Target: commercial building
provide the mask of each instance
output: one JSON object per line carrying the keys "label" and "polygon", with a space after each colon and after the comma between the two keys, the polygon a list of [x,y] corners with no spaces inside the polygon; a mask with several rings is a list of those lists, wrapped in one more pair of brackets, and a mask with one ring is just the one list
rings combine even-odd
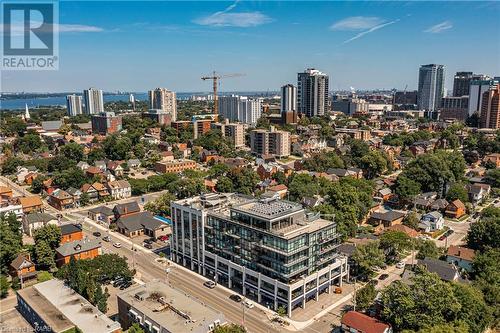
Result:
{"label": "commercial building", "polygon": [[332,101],[332,107],[333,111],[339,111],[345,114],[350,116],[362,114],[368,114],[369,110],[369,103],[365,100],[354,96],[346,99],[339,99]]}
{"label": "commercial building", "polygon": [[290,138],[290,132],[277,130],[272,125],[270,130],[259,129],[251,131],[250,136],[250,145],[252,153],[256,154],[257,156],[261,156],[271,154],[277,157],[286,157],[290,155],[290,149],[291,145]]}
{"label": "commercial building", "polygon": [[85,114],[98,114],[102,112],[104,112],[103,91],[98,89],[92,88],[90,88],[84,91]]}
{"label": "commercial building", "polygon": [[227,119],[233,122],[239,122],[251,125],[255,125],[257,121],[261,116],[262,112],[261,99],[259,98],[249,98],[245,96],[231,95],[233,96],[225,96],[219,97],[218,101],[218,105],[219,113],[221,120]]}
{"label": "commercial building", "polygon": [[91,120],[92,132],[96,134],[105,135],[120,132],[122,129],[122,116],[116,116],[114,112],[102,112],[97,115],[92,115]]}
{"label": "commercial building", "polygon": [[155,171],[161,173],[178,173],[188,169],[196,169],[197,165],[195,161],[186,159],[180,159],[178,160],[174,160],[162,162],[157,162],[155,165]]}
{"label": "commercial building", "polygon": [[62,280],[52,279],[47,281],[39,283],[27,288],[18,290],[17,294],[17,309],[30,324],[34,327],[37,332],[52,332],[56,333],[69,332],[73,332],[77,327],[83,332],[118,333],[122,331],[120,324],[110,319],[83,297],[70,288]]}
{"label": "commercial building", "polygon": [[488,79],[484,80],[477,80],[471,81],[469,97],[469,108],[468,113],[470,117],[475,113],[480,114],[482,106],[482,100],[485,92],[489,91],[492,88],[499,85],[499,80],[493,79]]}
{"label": "commercial building", "polygon": [[297,89],[293,84],[288,84],[281,87],[281,105],[280,110],[281,114],[282,122],[286,124],[297,123],[297,116],[298,112],[297,107]]}
{"label": "commercial building", "polygon": [[176,121],[177,117],[176,98],[176,93],[169,90],[165,88],[156,88],[156,89],[149,91],[149,109],[156,110],[160,110],[171,115],[171,121]]}
{"label": "commercial building", "polygon": [[419,70],[418,93],[418,106],[420,110],[424,110],[431,113],[436,112],[441,105],[441,101],[444,95],[444,65],[430,64],[428,65],[422,65]]}
{"label": "commercial building", "polygon": [[67,95],[66,99],[67,103],[67,115],[71,117],[71,116],[75,116],[81,114],[82,114],[82,97],[74,94],[72,95]]}
{"label": "commercial building", "polygon": [[321,219],[318,214],[307,213],[300,204],[277,199],[259,199],[233,194],[208,194],[172,202],[173,235],[171,239],[172,260],[220,283],[252,299],[273,309],[283,306],[290,317],[292,309],[305,306],[310,299],[318,299],[323,292],[330,293],[332,285],[342,285],[342,278],[348,276],[348,268],[347,259],[337,253],[336,249],[339,243],[339,236],[334,222]]}
{"label": "commercial building", "polygon": [[215,327],[225,323],[225,316],[207,305],[201,303],[197,299],[175,289],[166,284],[159,281],[154,280],[143,285],[137,285],[117,294],[118,306],[118,318],[124,329],[128,329],[133,323],[138,323],[146,332],[157,333],[171,333],[181,332],[204,333],[212,332]]}
{"label": "commercial building", "polygon": [[399,91],[395,92],[394,97],[393,103],[403,109],[407,109],[412,108],[417,105],[417,101],[418,91],[409,91],[403,90],[405,91]]}
{"label": "commercial building", "polygon": [[322,116],[325,115],[328,110],[328,97],[329,79],[328,75],[310,67],[303,72],[298,74],[297,99],[298,112],[308,117]]}
{"label": "commercial building", "polygon": [[465,95],[466,96],[460,96],[444,97],[442,100],[442,104],[440,110],[441,110],[440,115],[440,119],[446,120],[449,119],[453,119],[463,121],[467,120],[468,114],[468,110],[469,96]]}
{"label": "commercial building", "polygon": [[479,123],[480,128],[500,129],[500,85],[497,84],[496,86],[491,88],[483,93]]}

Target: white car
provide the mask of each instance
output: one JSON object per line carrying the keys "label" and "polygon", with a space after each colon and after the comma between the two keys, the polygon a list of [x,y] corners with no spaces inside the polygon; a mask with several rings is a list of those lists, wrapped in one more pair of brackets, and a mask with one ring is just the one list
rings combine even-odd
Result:
{"label": "white car", "polygon": [[396,264],[396,268],[401,269],[405,267],[405,262],[400,262]]}
{"label": "white car", "polygon": [[249,301],[250,300],[246,300],[243,302],[244,306],[245,306],[249,309],[253,308],[254,306],[253,302]]}
{"label": "white car", "polygon": [[119,248],[121,247],[121,243],[117,242],[113,244],[114,247]]}

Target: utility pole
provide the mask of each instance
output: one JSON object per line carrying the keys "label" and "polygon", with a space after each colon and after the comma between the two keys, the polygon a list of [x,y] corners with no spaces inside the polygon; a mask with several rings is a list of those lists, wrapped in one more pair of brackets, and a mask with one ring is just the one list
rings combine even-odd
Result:
{"label": "utility pole", "polygon": [[355,276],[354,281],[354,291],[353,306],[353,311],[356,311],[356,295],[357,291],[356,284],[356,279],[357,279]]}

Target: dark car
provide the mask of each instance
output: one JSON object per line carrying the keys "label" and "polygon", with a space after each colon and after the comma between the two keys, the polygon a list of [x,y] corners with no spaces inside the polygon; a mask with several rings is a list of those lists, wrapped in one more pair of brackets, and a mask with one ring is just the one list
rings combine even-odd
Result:
{"label": "dark car", "polygon": [[92,233],[94,234],[93,235],[96,237],[100,237],[101,235],[101,233],[97,231]]}
{"label": "dark car", "polygon": [[113,287],[117,288],[118,287],[127,282],[122,278],[118,278],[120,279],[116,279],[113,283]]}
{"label": "dark car", "polygon": [[153,247],[151,243],[146,243],[145,242],[144,247],[148,249],[152,249]]}
{"label": "dark car", "polygon": [[109,242],[111,241],[111,238],[108,236],[106,236],[102,238],[104,241]]}
{"label": "dark car", "polygon": [[389,276],[389,274],[383,273],[385,274],[381,274],[379,278],[379,280],[384,280],[388,278]]}
{"label": "dark car", "polygon": [[154,242],[150,239],[147,239],[143,241],[145,242],[143,243],[147,244],[151,244]]}
{"label": "dark car", "polygon": [[236,294],[234,294],[229,297],[229,298],[234,301],[239,303],[240,302],[244,299],[240,296]]}
{"label": "dark car", "polygon": [[120,287],[120,290],[122,290],[126,289],[132,285],[132,282],[131,281],[123,283]]}
{"label": "dark car", "polygon": [[378,284],[378,280],[377,279],[373,279],[368,282],[368,283],[374,285],[372,286],[376,286]]}

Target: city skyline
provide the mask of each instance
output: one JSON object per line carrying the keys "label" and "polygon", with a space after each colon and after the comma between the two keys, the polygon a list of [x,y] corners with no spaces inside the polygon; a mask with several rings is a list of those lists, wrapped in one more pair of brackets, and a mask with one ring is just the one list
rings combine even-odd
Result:
{"label": "city skyline", "polygon": [[468,71],[494,76],[500,75],[500,42],[491,36],[491,32],[500,31],[500,23],[496,19],[500,11],[499,2],[424,2],[318,2],[313,6],[303,2],[199,2],[195,3],[169,2],[72,2],[64,1],[59,3],[60,23],[60,69],[52,72],[18,71],[3,71],[2,76],[2,91],[58,92],[67,91],[80,91],[92,85],[107,91],[146,91],[159,85],[175,91],[210,91],[210,85],[199,78],[215,69],[223,73],[243,73],[247,75],[222,82],[221,91],[277,91],[285,83],[295,83],[297,73],[309,67],[317,68],[330,76],[330,90],[365,89],[417,88],[419,65],[431,63],[443,64],[446,68],[445,89],[451,90],[455,72]]}

